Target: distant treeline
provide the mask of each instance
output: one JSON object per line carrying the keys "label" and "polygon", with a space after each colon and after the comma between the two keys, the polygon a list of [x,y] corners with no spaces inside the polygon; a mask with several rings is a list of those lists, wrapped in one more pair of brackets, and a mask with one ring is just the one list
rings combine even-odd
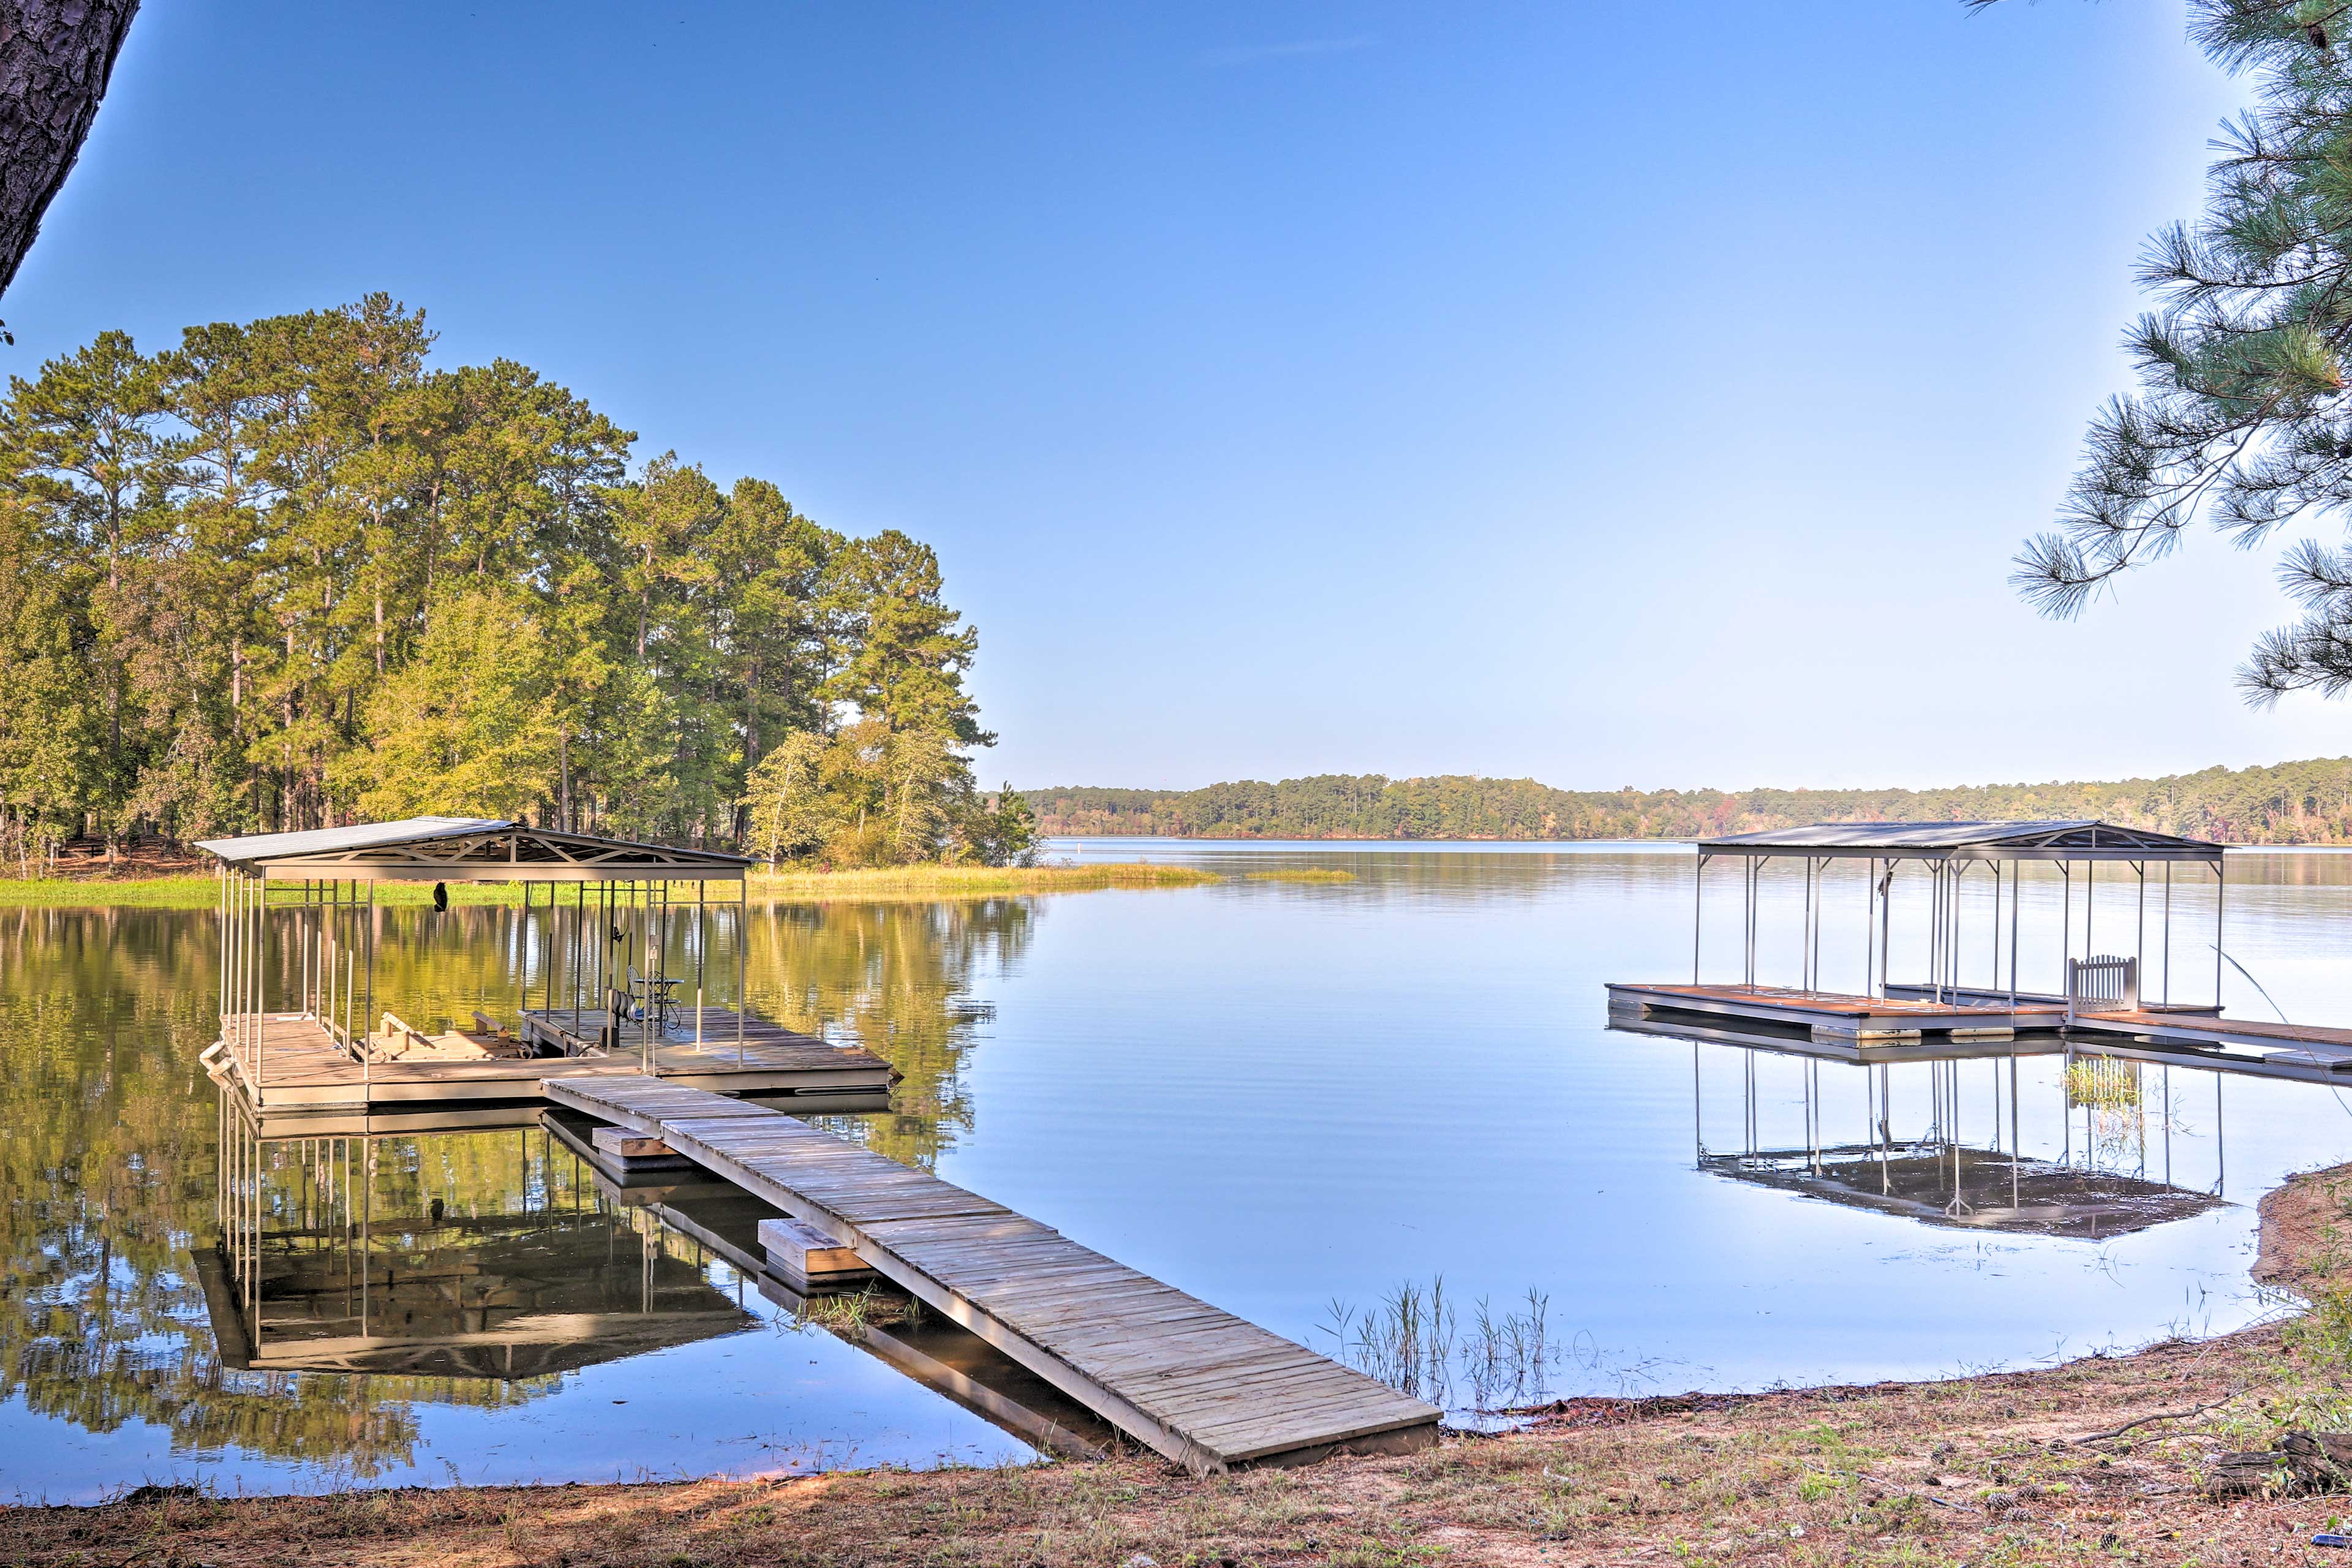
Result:
{"label": "distant treeline", "polygon": [[1380,775],[1327,775],[1270,783],[1242,780],[1187,792],[1066,786],[1026,791],[1040,833],[1250,838],[1487,839],[1510,840],[1695,837],[1828,821],[2095,818],[2238,844],[2352,844],[2352,757],[2111,782],[2000,784],[1928,789],[1565,792],[1528,779],[1506,780],[1458,775],[1395,780]]}

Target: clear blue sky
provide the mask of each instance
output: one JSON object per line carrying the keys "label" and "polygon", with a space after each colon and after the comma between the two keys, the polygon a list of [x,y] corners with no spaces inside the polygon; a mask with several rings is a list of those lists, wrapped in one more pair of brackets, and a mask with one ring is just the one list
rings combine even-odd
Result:
{"label": "clear blue sky", "polygon": [[185,323],[311,308],[381,289],[428,310],[446,362],[517,357],[725,482],[755,472],[839,529],[903,528],[934,542],[982,638],[977,690],[1003,743],[980,764],[989,780],[1175,785],[1330,771],[1530,774],[1561,785],[1923,783],[2116,775],[2352,751],[2342,705],[2244,710],[2229,681],[2252,635],[2284,616],[2267,563],[2207,537],[2072,626],[2038,622],[2004,585],[2009,554],[2052,513],[2095,404],[2126,384],[2118,331],[2139,307],[2128,269],[2147,231],[2197,207],[2210,134],[2244,92],[2184,43],[2179,5],[2009,4],[1972,17],[1954,0],[1672,5],[316,5],[173,2],[142,14],[88,149],[5,307],[21,371],[111,326],[161,347]]}

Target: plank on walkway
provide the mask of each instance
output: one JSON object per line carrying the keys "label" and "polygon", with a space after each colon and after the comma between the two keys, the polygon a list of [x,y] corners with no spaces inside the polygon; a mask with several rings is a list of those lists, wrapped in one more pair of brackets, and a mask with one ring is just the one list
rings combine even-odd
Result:
{"label": "plank on walkway", "polygon": [[1341,1446],[1387,1452],[1408,1451],[1433,1443],[1441,1411],[1072,1241],[1039,1222],[778,1111],[756,1111],[724,1096],[637,1076],[547,1079],[542,1089],[551,1100],[654,1137],[857,1252],[876,1270],[1158,1451],[1202,1473],[1245,1463],[1307,1461]]}

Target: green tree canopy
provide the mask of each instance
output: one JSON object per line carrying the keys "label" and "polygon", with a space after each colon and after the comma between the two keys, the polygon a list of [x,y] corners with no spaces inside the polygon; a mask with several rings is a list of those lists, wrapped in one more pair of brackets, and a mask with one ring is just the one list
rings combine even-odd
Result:
{"label": "green tree canopy", "polygon": [[[2016,560],[2018,586],[2044,613],[2070,617],[2126,570],[2168,553],[2200,521],[2251,549],[2298,518],[2338,516],[2352,500],[2352,403],[2346,398],[2352,342],[2352,7],[2341,0],[2189,0],[2191,37],[2221,67],[2253,78],[2257,106],[2223,129],[2204,215],[2158,232],[2145,251],[2138,277],[2162,301],[2126,334],[2142,382],[2138,393],[2113,400],[2091,424],[2085,460],[2053,530],[2031,539]],[[2281,584],[2304,610],[2301,618],[2263,637],[2240,675],[2244,690],[2257,702],[2311,687],[2335,696],[2352,687],[2352,551],[2305,540],[2290,546],[2278,565]]]}
{"label": "green tree canopy", "polygon": [[[152,828],[173,836],[326,826],[361,816],[455,810],[530,817],[579,830],[786,849],[772,814],[755,834],[753,772],[772,754],[828,758],[840,817],[882,834],[860,857],[950,852],[966,839],[971,748],[991,742],[964,685],[978,639],[949,604],[931,548],[895,530],[860,540],[820,526],[756,477],[723,487],[671,451],[631,470],[632,434],[520,363],[439,368],[424,315],[380,293],[341,308],[186,329],[175,348],[150,355],[116,331],[11,382],[0,413],[0,833],[20,859],[31,844]],[[794,832],[802,853],[833,841],[839,823]]]}

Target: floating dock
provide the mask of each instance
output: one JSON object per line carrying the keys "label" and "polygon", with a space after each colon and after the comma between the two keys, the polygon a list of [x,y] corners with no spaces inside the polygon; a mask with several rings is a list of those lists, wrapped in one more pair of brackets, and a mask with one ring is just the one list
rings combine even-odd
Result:
{"label": "floating dock", "polygon": [[858,1254],[879,1274],[1154,1450],[1202,1474],[1249,1464],[1304,1464],[1342,1449],[1362,1453],[1413,1452],[1434,1443],[1443,1412],[1093,1251],[1010,1209],[788,1116],[667,1080],[626,1075],[548,1078],[542,1089],[551,1102],[648,1135]]}
{"label": "floating dock", "polygon": [[1612,1011],[1631,1010],[1644,1019],[1663,1015],[1705,1016],[1802,1027],[1815,1039],[1862,1042],[1915,1041],[1931,1036],[1955,1041],[2010,1039],[2019,1029],[2055,1027],[2065,1020],[2065,1005],[1982,1005],[1890,995],[1875,997],[1814,990],[1735,984],[1641,984],[1612,983],[1607,987]]}
{"label": "floating dock", "polygon": [[[1638,1031],[1787,1049],[1801,1039],[1813,1056],[1872,1061],[2057,1051],[2181,1061],[2265,1075],[2332,1081],[2352,1073],[2352,1028],[2224,1019],[2221,997],[2225,952],[2225,849],[2221,844],[2085,819],[2034,822],[1883,822],[1823,824],[1699,840],[1696,846],[1690,983],[1608,984],[1611,1023]],[[2212,876],[2212,999],[2171,1001],[2175,870]],[[1861,992],[1837,992],[1822,985],[1823,911],[1832,867],[1845,861],[1864,872]],[[2058,994],[2020,988],[2022,871],[2034,863],[2056,872],[2059,882]],[[1802,916],[1793,987],[1760,984],[1759,930],[1767,868],[1798,861]],[[1706,982],[1702,963],[1706,869],[1718,858],[1741,867],[1740,973],[1737,983]],[[1899,872],[1908,866],[1926,872],[1927,979],[1899,982],[1892,976],[1890,910]],[[2129,952],[2102,952],[2093,942],[2101,869],[2132,896],[2126,925]],[[1989,882],[1990,920],[1979,931],[1964,931],[1962,889]],[[2165,977],[2160,1000],[2143,999],[2140,984],[2153,923]],[[2074,956],[2078,899],[2083,957]]]}
{"label": "floating dock", "polygon": [[[889,1065],[861,1047],[843,1047],[759,1019],[749,1020],[740,1047],[731,1009],[706,1009],[704,1045],[696,1046],[691,1028],[657,1031],[648,1040],[641,1023],[631,1022],[612,1048],[578,1040],[579,1055],[404,1060],[364,1059],[345,1046],[326,1022],[306,1013],[232,1016],[212,1061],[255,1106],[274,1117],[541,1100],[541,1084],[551,1079],[642,1075],[648,1067],[665,1079],[731,1093],[792,1097],[795,1109],[814,1113],[883,1109],[891,1079]],[[524,1017],[525,1039],[562,1038],[585,1026],[575,1013],[551,1019],[535,1010]]]}
{"label": "floating dock", "polygon": [[[203,841],[220,864],[220,1037],[202,1056],[206,1071],[273,1126],[311,1136],[522,1124],[537,1114],[545,1079],[644,1073],[726,1093],[788,1097],[798,1111],[884,1110],[893,1071],[879,1057],[761,1019],[748,1004],[746,858],[719,852],[604,838],[500,819],[424,818]],[[502,1021],[475,1010],[472,1027],[427,1015],[416,1028],[392,1010],[447,1002],[409,994],[377,997],[377,948],[389,929],[374,900],[378,882],[436,883],[429,921],[447,918],[447,883],[519,886],[521,911],[499,934],[515,994]],[[731,908],[710,900],[711,884],[733,888]]]}

